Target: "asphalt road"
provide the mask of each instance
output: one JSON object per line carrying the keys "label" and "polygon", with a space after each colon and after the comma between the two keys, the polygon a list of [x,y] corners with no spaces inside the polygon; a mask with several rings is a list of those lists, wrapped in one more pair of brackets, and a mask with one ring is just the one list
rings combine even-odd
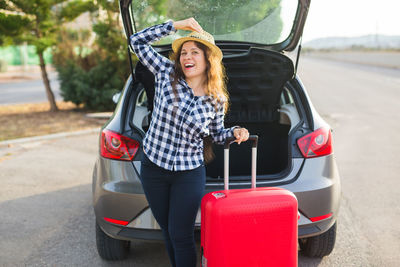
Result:
{"label": "asphalt road", "polygon": [[[338,235],[335,249],[331,255],[322,259],[309,259],[299,256],[299,266],[400,266],[400,216],[399,195],[400,182],[397,173],[400,169],[398,157],[400,150],[399,126],[400,106],[400,72],[396,71],[325,60],[301,58],[299,72],[315,106],[320,113],[331,125],[334,130],[334,149],[342,180],[342,200],[338,223]],[[97,151],[97,134],[88,134],[83,136],[36,142],[0,149],[0,266],[26,265],[33,266],[169,266],[163,243],[138,241],[133,242],[129,259],[123,262],[109,263],[100,259],[96,251],[94,225],[94,216],[91,206],[91,174]]]}
{"label": "asphalt road", "polygon": [[[48,102],[47,98],[45,88],[42,80],[38,74],[36,79],[17,82],[0,82],[0,105],[11,104],[27,103],[44,102]],[[60,92],[60,86],[55,72],[49,72],[50,85],[57,101],[61,101],[62,99]]]}

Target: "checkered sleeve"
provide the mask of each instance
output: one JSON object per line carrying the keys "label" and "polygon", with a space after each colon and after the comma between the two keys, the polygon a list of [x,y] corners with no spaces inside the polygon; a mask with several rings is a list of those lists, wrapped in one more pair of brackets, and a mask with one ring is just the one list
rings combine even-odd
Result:
{"label": "checkered sleeve", "polygon": [[172,66],[173,64],[169,59],[161,55],[152,48],[151,43],[157,41],[163,37],[177,31],[173,26],[173,22],[174,21],[170,20],[164,23],[152,26],[134,34],[130,38],[130,42],[133,49],[135,53],[138,57],[141,62],[155,75],[159,72],[167,68]]}
{"label": "checkered sleeve", "polygon": [[229,137],[233,137],[233,130],[240,126],[234,126],[230,128],[225,128],[224,125],[224,116],[225,118],[224,109],[224,104],[218,104],[218,106],[216,114],[214,118],[211,122],[209,126],[210,134],[212,138],[214,143],[219,144],[224,144],[225,140]]}

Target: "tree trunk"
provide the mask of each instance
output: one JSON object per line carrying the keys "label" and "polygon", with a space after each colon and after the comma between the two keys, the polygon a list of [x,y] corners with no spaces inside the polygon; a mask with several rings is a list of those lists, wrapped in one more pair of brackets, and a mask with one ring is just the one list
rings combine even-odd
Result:
{"label": "tree trunk", "polygon": [[58,108],[56,104],[54,95],[51,89],[50,82],[47,75],[46,66],[44,61],[43,52],[38,52],[39,57],[40,61],[40,65],[43,83],[44,83],[46,90],[47,97],[50,104],[50,111],[53,112],[58,111]]}

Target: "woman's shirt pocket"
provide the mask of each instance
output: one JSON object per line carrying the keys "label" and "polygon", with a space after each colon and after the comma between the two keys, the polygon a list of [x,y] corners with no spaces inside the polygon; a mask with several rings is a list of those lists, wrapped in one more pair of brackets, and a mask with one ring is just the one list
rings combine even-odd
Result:
{"label": "woman's shirt pocket", "polygon": [[[215,115],[210,104],[200,99],[199,98],[195,106],[189,113],[188,120],[186,123],[188,128],[189,134],[193,134],[201,138],[203,138],[208,135],[209,135],[209,129],[208,127],[211,122],[211,121]],[[189,129],[192,128],[194,129]]]}

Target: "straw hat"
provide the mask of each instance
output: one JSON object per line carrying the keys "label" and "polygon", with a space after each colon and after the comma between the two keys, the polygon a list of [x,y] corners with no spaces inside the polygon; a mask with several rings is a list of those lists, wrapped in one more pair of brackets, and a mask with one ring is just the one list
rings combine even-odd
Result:
{"label": "straw hat", "polygon": [[177,39],[172,42],[172,48],[175,53],[176,53],[184,42],[191,41],[196,41],[201,43],[207,46],[211,51],[213,53],[220,59],[222,59],[223,55],[221,50],[215,45],[215,42],[213,36],[209,33],[205,31],[202,31],[201,33],[194,31],[184,37],[180,38]]}

